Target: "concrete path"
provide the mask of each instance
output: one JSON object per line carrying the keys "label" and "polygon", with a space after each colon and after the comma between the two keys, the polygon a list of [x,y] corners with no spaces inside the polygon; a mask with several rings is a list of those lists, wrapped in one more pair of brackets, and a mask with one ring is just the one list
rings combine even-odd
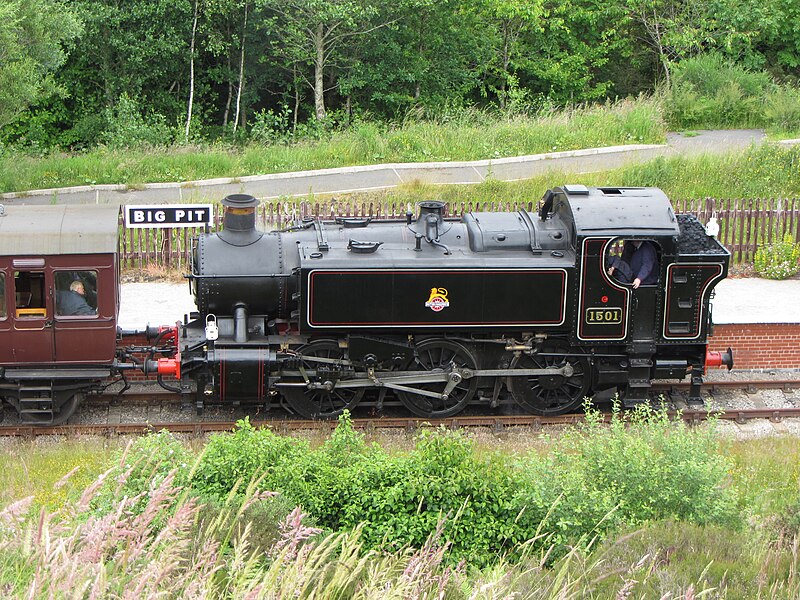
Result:
{"label": "concrete path", "polygon": [[150,204],[216,201],[231,193],[247,193],[263,199],[326,193],[341,193],[391,188],[403,183],[416,181],[435,184],[470,184],[479,183],[489,177],[505,181],[521,180],[550,172],[586,173],[611,169],[634,163],[647,161],[659,156],[714,154],[741,150],[764,141],[764,132],[760,130],[731,130],[727,131],[699,131],[688,134],[669,134],[666,145],[630,145],[467,162],[406,163],[362,166],[176,183],[147,184],[138,189],[130,189],[125,185],[100,185],[38,190],[0,195],[0,202],[24,204],[95,204]]}

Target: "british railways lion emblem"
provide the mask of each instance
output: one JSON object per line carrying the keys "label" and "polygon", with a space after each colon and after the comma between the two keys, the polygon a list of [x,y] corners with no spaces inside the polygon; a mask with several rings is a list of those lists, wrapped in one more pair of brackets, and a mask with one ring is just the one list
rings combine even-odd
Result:
{"label": "british railways lion emblem", "polygon": [[448,291],[444,288],[432,288],[429,299],[424,305],[435,312],[441,312],[444,308],[449,307],[449,302],[447,297]]}

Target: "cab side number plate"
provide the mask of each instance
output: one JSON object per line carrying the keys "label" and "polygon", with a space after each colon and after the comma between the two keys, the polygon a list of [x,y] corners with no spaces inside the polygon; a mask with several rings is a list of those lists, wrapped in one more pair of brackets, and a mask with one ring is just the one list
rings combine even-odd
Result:
{"label": "cab side number plate", "polygon": [[618,307],[603,307],[599,308],[586,308],[586,323],[607,324],[617,324],[622,322],[622,309]]}

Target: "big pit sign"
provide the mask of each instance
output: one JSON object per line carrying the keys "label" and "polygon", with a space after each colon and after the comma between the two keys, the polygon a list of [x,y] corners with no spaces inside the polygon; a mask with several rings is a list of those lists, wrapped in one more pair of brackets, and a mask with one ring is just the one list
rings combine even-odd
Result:
{"label": "big pit sign", "polygon": [[213,204],[177,204],[175,205],[126,205],[124,211],[126,228],[165,228],[188,227],[202,227],[206,225],[211,225],[213,217]]}

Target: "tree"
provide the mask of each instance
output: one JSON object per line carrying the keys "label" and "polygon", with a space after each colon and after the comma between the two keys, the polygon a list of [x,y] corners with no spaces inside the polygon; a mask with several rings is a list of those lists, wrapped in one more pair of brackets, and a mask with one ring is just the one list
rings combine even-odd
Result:
{"label": "tree", "polygon": [[4,0],[0,5],[0,128],[11,122],[29,106],[38,102],[60,90],[53,77],[54,72],[64,63],[66,56],[64,47],[80,33],[80,23],[73,12],[58,0]]}
{"label": "tree", "polygon": [[76,120],[87,114],[97,114],[114,107],[123,94],[134,100],[149,113],[163,116],[170,124],[177,124],[186,114],[190,46],[194,7],[192,0],[72,0],[72,4],[83,21],[85,30],[60,75],[69,91]]}
{"label": "tree", "polygon": [[673,61],[698,53],[715,42],[712,33],[715,19],[708,9],[709,5],[704,0],[623,0],[628,16],[641,26],[641,38],[656,53],[668,87],[670,83],[670,66]]}
{"label": "tree", "polygon": [[187,116],[185,128],[184,139],[185,143],[188,143],[192,119],[194,101],[195,79],[195,52],[197,32],[197,28],[199,9],[199,0],[194,0],[193,5],[193,20],[191,33],[190,52],[190,72],[189,93],[187,109]]}
{"label": "tree", "polygon": [[453,106],[463,106],[479,99],[479,92],[486,65],[492,61],[493,37],[487,34],[485,24],[477,11],[458,0],[406,0],[395,5],[395,13],[399,18],[392,24],[360,37],[347,46],[350,67],[339,78],[340,86],[345,92],[352,95],[365,111],[401,116],[410,109],[425,108],[440,114]]}
{"label": "tree", "polygon": [[397,19],[380,12],[378,2],[366,0],[271,0],[268,5],[279,17],[282,31],[280,43],[285,49],[285,53],[294,64],[313,66],[313,79],[304,78],[313,90],[315,113],[317,121],[324,121],[327,113],[325,103],[325,79],[326,71],[336,59],[338,50],[348,41],[355,37],[364,35],[393,22]]}
{"label": "tree", "polygon": [[492,58],[486,69],[496,82],[490,84],[494,89],[501,107],[505,107],[508,100],[508,85],[516,86],[517,78],[514,72],[517,66],[515,63],[520,56],[525,55],[530,47],[524,43],[523,36],[526,31],[542,31],[541,21],[545,14],[544,0],[483,0],[479,9],[487,25],[484,35],[494,34],[496,45],[493,49]]}

